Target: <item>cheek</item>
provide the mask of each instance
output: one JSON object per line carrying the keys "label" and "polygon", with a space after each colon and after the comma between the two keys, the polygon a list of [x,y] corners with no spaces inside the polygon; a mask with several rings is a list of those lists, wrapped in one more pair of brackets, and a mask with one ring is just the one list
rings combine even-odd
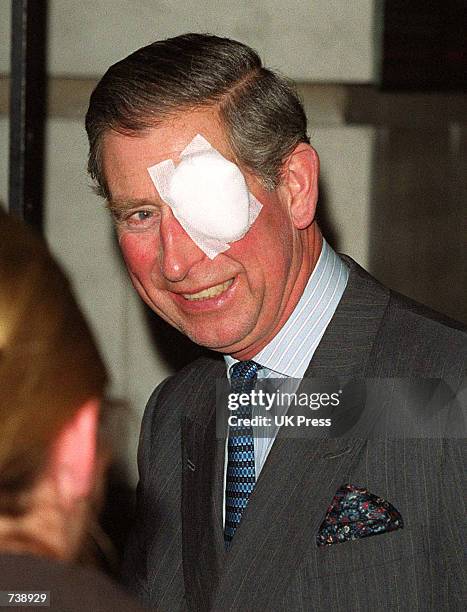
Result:
{"label": "cheek", "polygon": [[260,266],[266,269],[269,280],[274,280],[273,273],[280,273],[291,264],[291,260],[293,236],[290,221],[286,215],[278,211],[279,204],[274,202],[275,208],[271,204],[264,206],[257,220],[250,229],[241,242],[244,241],[246,250],[255,254]]}
{"label": "cheek", "polygon": [[258,297],[267,295],[269,299],[275,301],[279,299],[277,293],[283,290],[283,286],[287,279],[289,270],[292,264],[292,250],[291,245],[293,239],[288,221],[281,216],[267,214],[267,209],[263,208],[261,214],[247,233],[240,241],[231,244],[231,249],[225,253],[241,264],[246,273],[248,283],[251,292]]}
{"label": "cheek", "polygon": [[128,269],[133,274],[138,275],[151,272],[157,262],[158,248],[158,242],[156,237],[149,233],[137,233],[127,232],[119,235],[119,243],[122,254]]}

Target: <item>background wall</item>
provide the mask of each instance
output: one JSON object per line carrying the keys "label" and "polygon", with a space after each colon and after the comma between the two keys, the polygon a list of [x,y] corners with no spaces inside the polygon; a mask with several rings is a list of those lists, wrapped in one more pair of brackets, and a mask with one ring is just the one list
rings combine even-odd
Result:
{"label": "background wall", "polygon": [[[372,47],[374,0],[329,0],[325,1],[294,0],[287,2],[280,0],[237,0],[233,2],[226,0],[166,0],[83,0],[76,2],[65,0],[49,0],[49,70],[52,75],[96,76],[102,74],[110,65],[139,47],[158,39],[176,35],[188,31],[209,32],[238,39],[258,49],[268,65],[279,69],[292,78],[300,80],[367,82],[373,78],[374,71]],[[0,21],[0,34],[2,42],[9,37],[9,0],[1,0],[2,13],[7,17]],[[0,57],[0,71],[7,72],[10,63],[5,49]]]}
{"label": "background wall", "polygon": [[[377,0],[290,0],[229,1],[225,0],[144,1],[100,0],[75,2],[50,0],[49,51],[50,96],[47,135],[46,203],[46,237],[73,280],[81,302],[92,323],[113,377],[110,392],[116,406],[112,427],[117,441],[120,470],[131,484],[136,480],[135,453],[141,415],[150,392],[159,382],[198,350],[148,314],[131,287],[118,255],[111,224],[101,201],[94,196],[85,172],[87,149],[83,120],[90,91],[107,67],[133,50],[156,39],[191,31],[209,32],[234,37],[258,49],[268,65],[297,80],[309,119],[311,139],[321,158],[322,173],[320,207],[323,227],[332,244],[358,261],[384,282],[459,319],[467,319],[464,301],[467,277],[462,262],[462,233],[465,220],[466,173],[462,165],[466,150],[465,95],[381,93],[376,86],[380,51],[380,21]],[[0,199],[7,200],[7,169],[9,38],[9,0],[0,1]]]}

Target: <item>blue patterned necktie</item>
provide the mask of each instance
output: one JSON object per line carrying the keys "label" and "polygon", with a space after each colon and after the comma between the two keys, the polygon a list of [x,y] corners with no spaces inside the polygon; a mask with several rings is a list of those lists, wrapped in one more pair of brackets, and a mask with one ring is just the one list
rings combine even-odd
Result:
{"label": "blue patterned necktie", "polygon": [[[228,548],[242,517],[243,512],[247,504],[255,485],[255,465],[253,432],[252,427],[237,426],[237,427],[230,426],[228,442],[228,459],[226,483],[226,505],[224,537],[226,548]],[[262,366],[250,360],[234,364],[231,369],[230,383],[232,393],[249,393],[254,389],[257,378],[257,372]],[[252,417],[252,408],[250,404],[246,406],[240,406],[236,411],[236,416],[242,419]]]}

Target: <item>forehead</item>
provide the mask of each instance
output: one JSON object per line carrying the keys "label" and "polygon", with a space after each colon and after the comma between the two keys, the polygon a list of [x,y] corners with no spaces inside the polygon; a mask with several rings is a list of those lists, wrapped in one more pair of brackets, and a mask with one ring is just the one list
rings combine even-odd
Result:
{"label": "forehead", "polygon": [[197,133],[203,135],[206,140],[226,158],[231,161],[235,160],[216,111],[212,109],[179,113],[136,135],[125,135],[112,131],[106,132],[103,137],[101,151],[102,169],[112,197],[134,195],[127,192],[132,190],[131,184],[135,180],[143,182],[147,189],[152,190],[152,185],[146,168],[170,158],[177,164],[180,154]]}

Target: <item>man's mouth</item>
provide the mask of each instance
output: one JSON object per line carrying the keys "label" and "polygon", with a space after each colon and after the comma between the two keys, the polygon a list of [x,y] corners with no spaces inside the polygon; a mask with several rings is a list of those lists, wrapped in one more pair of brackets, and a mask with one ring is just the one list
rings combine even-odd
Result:
{"label": "man's mouth", "polygon": [[213,286],[196,293],[186,294],[182,294],[185,299],[189,301],[193,301],[202,300],[219,296],[230,287],[234,280],[233,278],[223,283]]}

